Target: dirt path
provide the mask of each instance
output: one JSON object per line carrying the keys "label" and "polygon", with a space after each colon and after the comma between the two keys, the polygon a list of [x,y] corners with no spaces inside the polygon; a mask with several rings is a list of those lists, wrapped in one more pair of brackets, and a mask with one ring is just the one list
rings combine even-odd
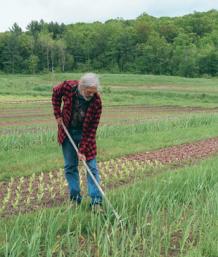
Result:
{"label": "dirt path", "polygon": [[126,158],[130,160],[137,160],[144,161],[149,160],[153,161],[156,160],[162,163],[163,164],[183,162],[192,161],[192,160],[201,159],[214,154],[218,152],[218,137],[213,137],[215,138],[211,138],[204,140],[202,140],[191,143],[187,143],[179,145],[169,147],[153,151],[125,156],[124,159]]}
{"label": "dirt path", "polygon": [[[217,108],[186,107],[170,106],[158,106],[136,105],[121,105],[117,106],[105,106],[102,114],[101,123],[103,125],[120,125],[133,124],[143,122],[148,119],[158,119],[163,118],[172,119],[184,114],[188,113],[192,113],[196,114],[201,113],[216,113],[218,110]],[[0,128],[10,127],[12,128],[22,126],[29,126],[37,124],[49,124],[50,122],[54,122],[54,116],[53,118],[51,103],[46,107],[48,108],[43,108],[42,104],[39,104],[34,107],[32,106],[28,109],[19,106],[15,109],[6,108],[0,111]]]}
{"label": "dirt path", "polygon": [[[129,155],[118,159],[105,162],[98,162],[103,184],[102,185],[106,191],[121,185],[125,185],[135,180],[148,176],[153,176],[165,170],[174,169],[179,166],[182,166],[188,163],[191,164],[197,161],[216,154],[218,153],[218,137],[217,137],[199,141],[173,146],[153,151],[142,153]],[[63,169],[37,175],[33,175],[29,177],[15,179],[9,182],[0,182],[0,216],[6,216],[15,214],[19,212],[24,213],[36,210],[42,208],[56,206],[62,204],[68,200],[68,192]],[[82,175],[81,185],[83,190],[86,188],[85,183],[85,177]],[[143,169],[143,173],[138,173],[139,168]],[[84,174],[83,170],[80,174]]]}

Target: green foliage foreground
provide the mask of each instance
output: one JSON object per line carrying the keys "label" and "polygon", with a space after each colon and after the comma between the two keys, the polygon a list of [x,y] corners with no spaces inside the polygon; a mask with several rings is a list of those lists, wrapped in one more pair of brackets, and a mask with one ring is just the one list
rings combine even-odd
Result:
{"label": "green foliage foreground", "polygon": [[217,227],[218,215],[218,175],[217,171],[218,161],[217,157],[210,160],[204,161],[197,165],[180,169],[175,173],[169,172],[158,177],[148,179],[139,183],[130,185],[107,194],[117,210],[124,220],[122,226],[117,222],[110,210],[106,208],[105,215],[91,213],[86,206],[86,200],[78,210],[65,205],[55,209],[43,210],[37,213],[19,216],[8,219],[1,219],[0,224],[0,256],[22,257],[55,256],[99,256],[103,257],[114,256],[124,257],[139,256],[158,257],[163,256],[214,257],[218,255],[217,239],[218,233]]}

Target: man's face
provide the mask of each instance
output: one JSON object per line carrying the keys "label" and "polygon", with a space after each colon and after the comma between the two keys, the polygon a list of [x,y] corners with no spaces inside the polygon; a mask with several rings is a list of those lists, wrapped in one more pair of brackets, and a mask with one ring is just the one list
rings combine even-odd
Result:
{"label": "man's face", "polygon": [[95,93],[97,93],[97,88],[94,86],[90,87],[88,87],[84,89],[83,90],[83,97],[86,98],[84,99],[88,101],[91,100]]}

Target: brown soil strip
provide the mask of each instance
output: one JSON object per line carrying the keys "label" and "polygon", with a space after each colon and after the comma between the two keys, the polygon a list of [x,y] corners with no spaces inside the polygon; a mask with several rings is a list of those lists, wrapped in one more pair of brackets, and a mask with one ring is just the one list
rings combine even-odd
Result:
{"label": "brown soil strip", "polygon": [[197,159],[201,159],[214,154],[218,152],[218,137],[213,137],[215,138],[210,138],[205,140],[201,140],[196,142],[190,143],[181,144],[181,145],[172,146],[165,148],[148,152],[125,156],[124,158],[126,158],[130,160],[139,160],[144,161],[149,160],[153,161],[155,160],[159,161],[163,164],[179,162],[190,161]]}
{"label": "brown soil strip", "polygon": [[0,101],[0,104],[16,104],[31,103],[51,103],[51,100],[7,100],[5,101]]}
{"label": "brown soil strip", "polygon": [[12,122],[6,121],[4,122],[0,122],[0,127],[4,127],[15,126],[17,127],[18,126],[30,125],[28,126],[35,124],[37,125],[42,124],[49,124],[53,122],[54,124],[54,118],[48,118],[50,119],[41,120],[41,119],[26,121],[10,121]]}
{"label": "brown soil strip", "polygon": [[32,118],[30,119],[37,117],[35,118],[42,117],[51,117],[52,114],[50,113],[44,113],[46,114],[40,113],[31,113],[25,114],[17,113],[19,114],[14,115],[16,114],[0,114],[0,118],[4,118],[4,119],[8,118],[12,119],[11,118],[17,119],[15,118]]}
{"label": "brown soil strip", "polygon": [[[157,119],[161,117],[171,118],[169,119],[176,118],[180,114],[186,113],[212,112],[218,111],[214,108],[207,109],[205,108],[178,107],[172,106],[162,106],[158,107],[146,106],[118,106],[116,107],[105,107],[103,113],[101,121],[101,125],[128,124],[142,122],[146,119]],[[26,109],[28,110],[24,110],[13,112],[12,113],[10,109],[7,113],[6,111],[0,113],[0,119],[6,119],[0,121],[0,127],[9,127],[29,125],[50,123],[48,122],[55,121],[51,109],[49,113],[47,109],[41,112],[37,109],[36,111]],[[42,120],[43,117],[47,120]]]}

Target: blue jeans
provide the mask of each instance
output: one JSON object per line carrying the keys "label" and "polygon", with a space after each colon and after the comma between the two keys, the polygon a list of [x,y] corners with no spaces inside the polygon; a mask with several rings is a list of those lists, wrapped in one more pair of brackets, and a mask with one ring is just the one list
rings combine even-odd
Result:
{"label": "blue jeans", "polygon": [[[76,201],[80,203],[82,199],[82,197],[80,193],[80,178],[78,168],[78,159],[77,154],[73,146],[70,142],[68,138],[66,137],[62,145],[62,149],[64,157],[64,166],[66,181],[67,179],[70,195],[70,199]],[[102,196],[100,192],[91,177],[87,171],[87,181],[88,193],[91,198],[91,204],[100,204],[102,201]],[[100,182],[99,171],[98,171],[96,159],[94,157],[94,159],[86,161],[87,164],[98,183]],[[82,132],[83,131],[73,129],[69,129],[69,132],[76,145],[78,146],[81,140]]]}

